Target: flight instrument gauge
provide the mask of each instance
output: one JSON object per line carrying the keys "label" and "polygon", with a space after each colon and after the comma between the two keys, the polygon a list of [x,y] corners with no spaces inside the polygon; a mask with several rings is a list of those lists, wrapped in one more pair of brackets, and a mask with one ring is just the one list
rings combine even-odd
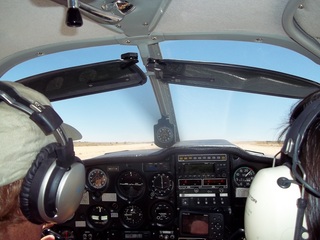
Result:
{"label": "flight instrument gauge", "polygon": [[171,142],[174,136],[173,129],[166,126],[161,126],[163,127],[158,128],[156,132],[156,137],[161,143],[166,144]]}
{"label": "flight instrument gauge", "polygon": [[144,218],[143,212],[141,208],[139,206],[135,205],[129,205],[123,209],[121,216],[121,219],[125,227],[130,228],[135,228],[141,226],[143,222]]}
{"label": "flight instrument gauge", "polygon": [[90,188],[100,190],[106,188],[108,184],[109,180],[107,175],[102,169],[96,168],[91,170],[90,170],[88,174],[87,181],[88,179],[88,184]]}
{"label": "flight instrument gauge", "polygon": [[138,172],[134,170],[127,170],[120,173],[120,174],[117,180],[117,187],[119,195],[124,199],[129,201],[129,202],[141,197],[144,194],[146,187],[145,181],[142,175]]}
{"label": "flight instrument gauge", "polygon": [[94,206],[89,209],[88,210],[87,214],[88,222],[93,228],[97,229],[101,229],[106,227],[109,222],[110,218],[110,214],[108,210],[105,207],[101,206]]}
{"label": "flight instrument gauge", "polygon": [[252,168],[245,166],[237,169],[234,173],[233,179],[236,186],[239,187],[245,188],[249,188],[252,182],[254,177],[255,177],[255,172]]}
{"label": "flight instrument gauge", "polygon": [[155,144],[159,147],[164,148],[172,146],[175,142],[175,130],[174,125],[169,122],[168,118],[164,117],[160,118],[162,119],[159,119],[157,124],[155,125],[154,126],[154,140]]}
{"label": "flight instrument gauge", "polygon": [[172,175],[167,173],[156,173],[158,174],[154,175],[151,181],[151,187],[156,196],[165,196],[172,192],[174,184],[173,182]]}
{"label": "flight instrument gauge", "polygon": [[174,217],[174,209],[171,203],[165,201],[161,201],[154,204],[151,210],[151,214],[154,222],[155,221],[159,226],[162,226],[168,223],[173,221]]}

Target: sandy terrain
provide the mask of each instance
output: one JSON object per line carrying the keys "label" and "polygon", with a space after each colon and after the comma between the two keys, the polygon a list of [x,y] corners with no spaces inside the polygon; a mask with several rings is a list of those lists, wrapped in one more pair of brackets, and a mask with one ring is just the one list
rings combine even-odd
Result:
{"label": "sandy terrain", "polygon": [[281,149],[282,148],[282,144],[274,142],[238,142],[240,143],[236,143],[236,145],[245,150],[255,151],[264,153],[264,154],[269,156],[273,156],[278,153]]}
{"label": "sandy terrain", "polygon": [[75,142],[74,145],[75,152],[77,157],[78,156],[81,160],[102,155],[106,153],[121,151],[128,150],[149,149],[159,148],[157,146],[151,143],[102,143],[80,142]]}
{"label": "sandy terrain", "polygon": [[[136,144],[128,143],[103,143],[81,142],[74,142],[76,156],[83,160],[105,154],[106,153],[126,150],[147,149],[153,149],[158,147],[151,143],[134,143]],[[262,152],[266,155],[274,156],[281,148],[281,144],[270,142],[238,142],[237,145],[245,150],[249,150],[253,151]]]}

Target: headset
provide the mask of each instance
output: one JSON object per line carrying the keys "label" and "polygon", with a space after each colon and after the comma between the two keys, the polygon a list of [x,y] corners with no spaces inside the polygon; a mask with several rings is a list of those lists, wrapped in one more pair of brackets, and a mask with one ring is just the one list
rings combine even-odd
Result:
{"label": "headset", "polygon": [[36,224],[49,223],[62,223],[72,218],[81,201],[85,185],[85,168],[81,160],[74,155],[73,143],[72,139],[68,139],[61,125],[63,122],[59,115],[54,110],[50,105],[43,105],[38,102],[31,102],[22,96],[12,87],[4,82],[0,82],[0,99],[9,105],[27,114],[32,121],[47,135],[53,134],[57,142],[49,144],[40,150],[27,173],[23,181],[20,194],[20,208],[25,217],[30,221]]}
{"label": "headset", "polygon": [[304,194],[311,194],[318,198],[320,197],[320,192],[318,191],[307,182],[307,177],[300,161],[299,157],[301,146],[308,132],[308,129],[317,121],[319,121],[320,111],[320,98],[319,98],[308,104],[294,121],[288,131],[282,148],[280,153],[291,158],[291,164],[283,164],[285,165],[260,170],[255,177],[251,185],[246,203],[245,214],[245,232],[247,240],[255,239],[268,240],[266,239],[297,240],[304,240],[309,238],[305,216],[305,211],[307,204]]}

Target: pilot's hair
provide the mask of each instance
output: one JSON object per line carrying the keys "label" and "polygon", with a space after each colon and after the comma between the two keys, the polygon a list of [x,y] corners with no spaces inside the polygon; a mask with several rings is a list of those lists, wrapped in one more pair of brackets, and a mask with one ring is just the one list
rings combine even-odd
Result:
{"label": "pilot's hair", "polygon": [[[23,179],[21,179],[0,187],[0,229],[6,231],[7,227],[11,225],[18,224],[26,220],[23,216],[23,215],[20,209],[19,198],[20,191]],[[1,235],[1,231],[0,234],[0,239],[2,239]]]}
{"label": "pilot's hair", "polygon": [[[305,171],[306,175],[306,181],[314,188],[318,191],[320,191],[320,123],[320,112],[316,119],[310,127],[305,134],[304,140],[301,145],[299,157],[302,166]],[[307,207],[305,213],[308,229],[309,239],[313,240],[319,239],[320,233],[320,199],[316,197],[306,190]],[[285,135],[285,134],[295,120],[307,106],[316,100],[320,98],[320,91],[316,91],[306,97],[301,101],[292,109],[287,127],[281,136]],[[281,159],[285,161],[290,163],[291,159],[283,153]]]}

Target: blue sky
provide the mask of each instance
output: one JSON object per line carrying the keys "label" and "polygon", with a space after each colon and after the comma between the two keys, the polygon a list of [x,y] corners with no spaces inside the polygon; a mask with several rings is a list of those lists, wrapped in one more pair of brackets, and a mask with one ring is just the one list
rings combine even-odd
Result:
{"label": "blue sky", "polygon": [[[255,96],[232,93],[226,93],[226,91],[217,91],[213,93],[211,89],[193,90],[187,87],[178,87],[171,88],[174,101],[182,108],[176,112],[180,124],[181,135],[184,139],[199,138],[224,138],[234,140],[259,140],[271,140],[275,138],[279,128],[286,119],[292,104],[297,101],[289,99],[283,104],[283,100],[266,96],[257,100]],[[145,86],[74,99],[75,101],[64,101],[52,103],[64,121],[74,126],[82,132],[84,141],[142,141],[148,141],[153,140],[153,126],[160,117],[155,98],[149,91],[151,87],[149,81]],[[172,42],[161,44],[164,58],[208,61],[230,63],[266,68],[284,72],[311,79],[320,82],[320,67],[308,59],[292,51],[264,44],[217,41],[215,45],[204,42],[189,41],[184,43]],[[118,46],[116,47],[101,47],[71,51],[61,54],[54,54],[35,59],[16,67],[0,78],[4,80],[17,80],[24,77],[51,70],[95,62],[118,59],[123,52],[137,52],[136,47]],[[209,102],[213,109],[208,110],[206,105],[200,104],[200,101]],[[272,106],[280,105],[280,101],[286,109],[273,107],[270,111],[265,111]],[[255,120],[257,115],[261,116],[260,121]],[[189,98],[196,95],[196,100]],[[246,136],[240,131],[247,131]],[[182,131],[189,128],[193,131]],[[189,111],[192,106],[195,110]],[[237,117],[228,117],[232,114]]]}

